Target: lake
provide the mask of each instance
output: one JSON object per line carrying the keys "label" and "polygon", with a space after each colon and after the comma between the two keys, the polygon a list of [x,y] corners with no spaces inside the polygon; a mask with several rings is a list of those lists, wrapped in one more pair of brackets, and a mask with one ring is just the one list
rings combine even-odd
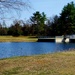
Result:
{"label": "lake", "polygon": [[68,44],[64,43],[58,43],[44,42],[2,42],[4,43],[0,43],[0,59],[5,58],[17,56],[28,56],[42,54],[52,53],[56,52],[63,51],[75,48],[75,43],[66,43]]}

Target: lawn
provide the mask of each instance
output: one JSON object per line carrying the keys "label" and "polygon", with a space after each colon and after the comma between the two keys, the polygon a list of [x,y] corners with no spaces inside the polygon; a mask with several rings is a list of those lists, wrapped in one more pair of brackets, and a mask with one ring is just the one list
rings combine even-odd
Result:
{"label": "lawn", "polygon": [[37,40],[38,39],[34,36],[21,36],[17,37],[9,36],[0,36],[0,42],[36,42]]}
{"label": "lawn", "polygon": [[50,54],[46,54],[33,56],[16,57],[5,59],[0,59],[0,75],[75,75],[75,51],[73,50],[71,51],[62,52]]}

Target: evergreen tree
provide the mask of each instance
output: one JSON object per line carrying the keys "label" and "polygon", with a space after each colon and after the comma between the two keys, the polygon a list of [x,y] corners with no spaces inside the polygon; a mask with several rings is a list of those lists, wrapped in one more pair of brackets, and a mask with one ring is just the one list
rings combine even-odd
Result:
{"label": "evergreen tree", "polygon": [[32,23],[32,25],[35,27],[32,29],[36,29],[34,31],[35,34],[39,35],[43,35],[44,33],[45,23],[46,19],[46,16],[43,11],[42,15],[39,11],[36,11],[30,19]]}
{"label": "evergreen tree", "polygon": [[62,35],[71,34],[75,34],[75,5],[72,1],[71,3],[69,3],[65,6],[64,7],[60,15],[60,23],[61,27],[60,30],[62,34]]}

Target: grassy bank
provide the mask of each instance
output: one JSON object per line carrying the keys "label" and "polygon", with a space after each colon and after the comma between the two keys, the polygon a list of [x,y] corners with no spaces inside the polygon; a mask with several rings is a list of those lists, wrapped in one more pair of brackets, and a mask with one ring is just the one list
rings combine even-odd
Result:
{"label": "grassy bank", "polygon": [[75,75],[75,51],[67,51],[69,52],[65,52],[50,54],[41,55],[35,56],[22,57],[18,57],[6,59],[1,59],[0,62],[0,75]]}
{"label": "grassy bank", "polygon": [[21,36],[17,37],[9,36],[0,36],[0,42],[36,42],[37,40],[38,39],[34,36]]}

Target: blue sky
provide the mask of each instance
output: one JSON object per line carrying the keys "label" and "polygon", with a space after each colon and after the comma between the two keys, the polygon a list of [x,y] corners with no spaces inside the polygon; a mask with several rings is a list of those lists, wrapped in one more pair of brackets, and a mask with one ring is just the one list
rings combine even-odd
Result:
{"label": "blue sky", "polygon": [[[59,15],[61,12],[61,11],[66,4],[67,6],[67,3],[69,3],[73,1],[75,4],[75,0],[29,0],[30,3],[29,3],[31,7],[30,9],[21,11],[20,14],[22,15],[18,16],[20,17],[16,16],[15,19],[19,19],[26,20],[30,18],[33,14],[34,12],[39,11],[40,13],[43,12],[45,13],[47,17],[51,17],[55,15]],[[10,24],[11,20],[10,22],[6,22],[9,24]]]}
{"label": "blue sky", "polygon": [[29,11],[26,10],[21,13],[25,13],[21,15],[21,18],[25,18],[24,17],[27,19],[30,18],[33,14],[34,12],[39,11],[41,12],[39,13],[44,12],[45,12],[45,13],[47,17],[51,17],[55,15],[59,15],[61,12],[61,11],[66,4],[67,6],[67,3],[69,3],[73,1],[75,4],[75,0],[28,0],[30,1],[31,9],[29,9]]}

